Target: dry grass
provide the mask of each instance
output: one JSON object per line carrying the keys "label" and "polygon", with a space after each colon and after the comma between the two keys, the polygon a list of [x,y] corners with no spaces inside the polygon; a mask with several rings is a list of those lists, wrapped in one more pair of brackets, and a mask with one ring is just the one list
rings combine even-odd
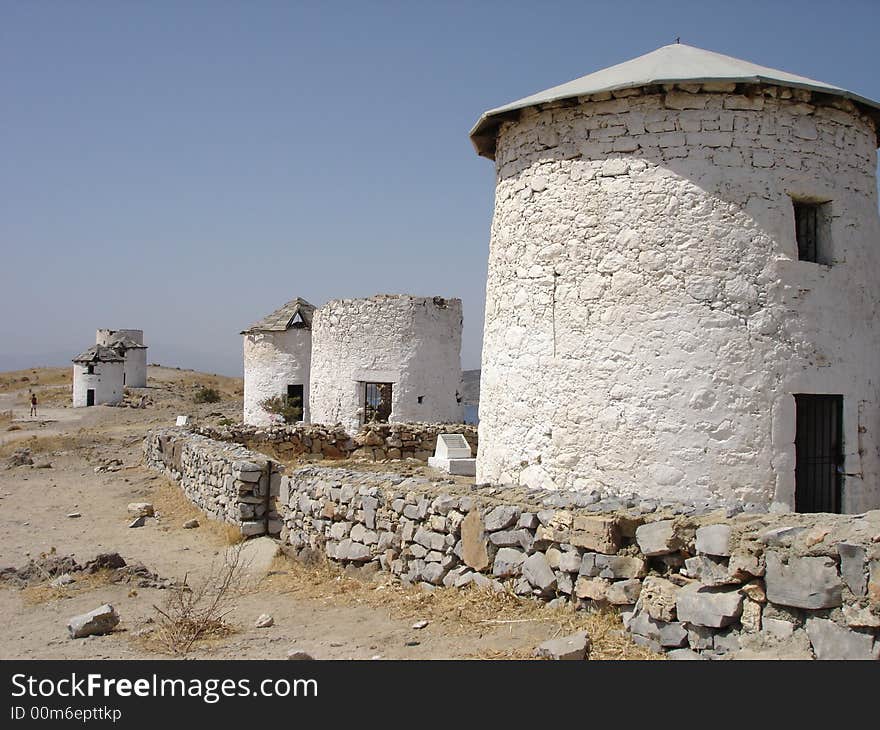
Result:
{"label": "dry grass", "polygon": [[68,434],[58,434],[54,435],[40,436],[35,435],[28,438],[17,439],[0,445],[0,458],[6,458],[22,448],[29,448],[33,454],[50,453],[57,451],[65,451],[75,449],[80,450],[93,446],[93,440],[84,438],[80,435]]}
{"label": "dry grass", "polygon": [[[659,659],[658,655],[633,643],[626,635],[619,615],[611,609],[592,612],[575,610],[571,605],[551,608],[536,600],[521,598],[509,592],[500,593],[471,585],[463,589],[441,588],[428,592],[416,587],[404,586],[391,582],[387,575],[376,574],[373,581],[349,574],[325,559],[311,565],[279,555],[274,561],[270,572],[260,587],[281,594],[290,594],[300,598],[355,605],[364,605],[387,609],[395,619],[426,619],[435,624],[442,624],[445,632],[465,634],[502,625],[528,621],[547,625],[557,637],[586,629],[592,639],[592,659],[633,660]],[[485,652],[474,656],[478,658],[531,658],[530,648],[503,652]]]}
{"label": "dry grass", "polygon": [[0,392],[9,392],[23,389],[50,386],[72,386],[72,368],[68,367],[61,368],[41,368],[2,372],[0,376]]}
{"label": "dry grass", "polygon": [[103,569],[92,573],[77,572],[74,576],[75,582],[64,586],[53,586],[48,582],[24,588],[21,592],[22,597],[26,605],[37,605],[71,598],[75,594],[85,593],[110,584],[114,582],[115,572],[109,569]]}
{"label": "dry grass", "polygon": [[[38,407],[38,415],[40,406],[62,407],[72,405],[72,390],[71,386],[50,386],[37,389]],[[24,390],[19,392],[16,402],[19,405],[27,406],[30,402],[30,391]]]}
{"label": "dry grass", "polygon": [[167,590],[163,606],[152,606],[157,614],[157,629],[150,636],[150,641],[166,653],[179,656],[186,655],[198,642],[225,637],[234,632],[234,627],[225,620],[234,609],[234,600],[242,588],[244,576],[240,545],[225,551],[223,563],[218,566],[212,565],[204,579],[194,585],[189,585],[185,575],[182,585]]}
{"label": "dry grass", "polygon": [[180,487],[172,481],[162,476],[151,494],[150,500],[163,521],[162,529],[182,529],[183,524],[190,519],[197,519],[199,523],[198,529],[201,536],[206,535],[218,545],[232,546],[242,543],[244,539],[239,528],[231,524],[212,519],[188,500]]}

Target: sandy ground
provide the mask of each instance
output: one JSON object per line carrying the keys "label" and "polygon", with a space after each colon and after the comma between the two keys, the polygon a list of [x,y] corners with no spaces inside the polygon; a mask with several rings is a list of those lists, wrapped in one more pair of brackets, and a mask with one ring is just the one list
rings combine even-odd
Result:
{"label": "sandy ground", "polygon": [[[0,412],[12,410],[0,432],[0,567],[20,566],[43,553],[71,554],[81,564],[103,552],[119,552],[129,564],[141,563],[164,578],[196,587],[219,568],[230,553],[230,530],[201,516],[167,480],[141,466],[141,440],[149,427],[172,424],[178,412],[208,424],[240,413],[240,381],[167,368],[149,368],[150,388],[137,390],[133,395],[149,394],[154,404],[146,409],[100,407],[74,410],[61,404],[47,406],[36,420],[28,419],[26,401],[15,377],[0,378]],[[439,590],[432,593],[392,584],[386,575],[345,572],[331,565],[305,566],[276,554],[277,545],[267,538],[245,542],[240,559],[245,571],[231,598],[226,633],[195,644],[187,656],[198,658],[283,658],[292,647],[301,648],[319,658],[359,659],[396,658],[528,657],[539,642],[584,627],[592,632],[595,658],[646,658],[653,657],[627,640],[616,616],[546,608],[534,602],[470,591]],[[174,589],[142,588],[130,583],[113,583],[76,574],[78,580],[63,589],[50,589],[47,581],[21,589],[0,581],[0,658],[154,658],[167,655],[168,648],[157,639],[160,613]],[[67,637],[66,620],[109,601],[118,610],[122,622],[111,635],[74,640]],[[158,513],[141,528],[129,528],[128,503],[152,501]],[[191,395],[202,381],[215,385],[224,395],[222,402],[195,406]],[[35,465],[4,469],[7,455],[24,445],[32,449]],[[254,628],[258,615],[272,614],[274,626]],[[99,470],[113,458],[123,462],[118,471]],[[201,522],[197,529],[183,529],[183,523],[195,515]],[[426,628],[413,629],[415,621],[428,620]]]}

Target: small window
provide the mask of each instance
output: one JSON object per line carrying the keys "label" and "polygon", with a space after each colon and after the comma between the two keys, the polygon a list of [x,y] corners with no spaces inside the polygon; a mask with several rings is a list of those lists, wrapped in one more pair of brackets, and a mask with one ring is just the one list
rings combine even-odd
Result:
{"label": "small window", "polygon": [[87,368],[87,374],[94,374],[94,365],[88,365]]}
{"label": "small window", "polygon": [[364,384],[364,423],[376,422],[381,423],[387,423],[391,413],[392,407],[392,383],[374,383],[368,382]]}
{"label": "small window", "polygon": [[793,200],[796,239],[797,243],[799,260],[828,265],[832,264],[831,260],[829,228],[829,203],[822,203]]}

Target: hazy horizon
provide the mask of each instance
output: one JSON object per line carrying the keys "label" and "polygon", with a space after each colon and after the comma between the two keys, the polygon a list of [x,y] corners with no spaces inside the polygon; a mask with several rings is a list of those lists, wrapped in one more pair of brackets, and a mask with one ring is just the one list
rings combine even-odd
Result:
{"label": "hazy horizon", "polygon": [[70,364],[70,358],[93,344],[97,327],[144,329],[149,362],[230,375],[242,374],[240,330],[297,295],[319,305],[330,299],[395,293],[462,298],[464,313],[462,368],[479,368],[487,259],[494,190],[494,164],[476,155],[467,136],[481,112],[676,41],[694,45],[842,86],[870,98],[880,98],[874,55],[880,4],[856,0],[835,4],[835,23],[827,22],[826,5],[815,2],[526,3],[508,2],[417,4],[366,2],[334,5],[290,2],[230,3],[0,2],[0,92],[3,98],[0,239],[0,370]]}

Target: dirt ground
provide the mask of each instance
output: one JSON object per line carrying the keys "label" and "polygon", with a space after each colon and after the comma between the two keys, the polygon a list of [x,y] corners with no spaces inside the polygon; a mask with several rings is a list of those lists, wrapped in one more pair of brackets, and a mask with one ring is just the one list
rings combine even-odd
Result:
{"label": "dirt ground", "polygon": [[[659,658],[632,643],[624,634],[617,615],[548,608],[534,601],[472,589],[428,591],[394,584],[387,575],[345,570],[325,563],[307,566],[277,554],[277,545],[268,538],[248,541],[238,548],[228,527],[208,520],[183,498],[174,485],[141,465],[141,441],[148,428],[172,424],[177,414],[187,414],[197,423],[215,424],[240,418],[241,380],[151,365],[148,374],[149,388],[131,390],[133,401],[145,394],[153,404],[143,409],[100,406],[86,409],[69,408],[69,378],[61,368],[0,374],[0,569],[23,565],[42,554],[71,555],[81,564],[101,553],[117,552],[130,564],[141,563],[162,578],[197,589],[207,581],[213,586],[224,563],[240,552],[241,577],[227,593],[228,609],[222,628],[187,649],[188,658],[283,658],[294,647],[321,659],[527,658],[543,640],[586,628],[591,633],[594,659],[636,659]],[[154,658],[170,655],[160,615],[177,589],[140,587],[134,582],[111,582],[107,575],[74,573],[75,582],[63,587],[51,587],[47,576],[24,588],[0,580],[0,658]],[[109,602],[117,609],[122,621],[112,634],[76,640],[67,637],[67,619]],[[140,528],[129,528],[128,503],[153,502],[157,515]],[[8,457],[23,446],[31,449],[34,464],[5,469]],[[192,396],[201,387],[213,387],[221,393],[221,402],[196,405]],[[36,419],[29,418],[27,402],[32,388],[41,403]],[[266,629],[254,627],[259,615],[270,614],[275,623]],[[183,523],[196,516],[200,526],[184,530]],[[428,621],[422,629],[412,627],[418,621]]]}

